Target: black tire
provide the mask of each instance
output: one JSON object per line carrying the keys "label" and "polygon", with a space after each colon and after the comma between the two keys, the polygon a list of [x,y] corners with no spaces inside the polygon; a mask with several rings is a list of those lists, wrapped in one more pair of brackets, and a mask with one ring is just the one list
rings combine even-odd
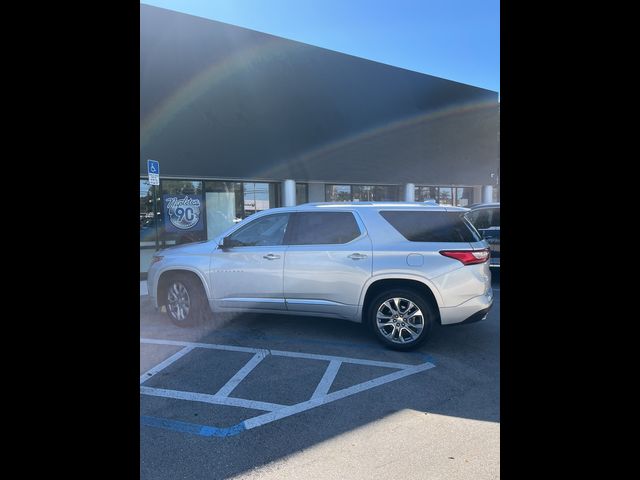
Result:
{"label": "black tire", "polygon": [[[370,303],[367,310],[367,322],[379,341],[389,348],[394,350],[407,351],[418,347],[428,338],[436,318],[434,307],[424,296],[412,290],[406,289],[393,289],[377,295]],[[398,322],[395,326],[390,323],[379,328],[377,321],[378,311],[382,307],[381,316],[385,317],[382,321],[383,323]],[[396,302],[391,299],[401,299],[399,309],[391,310],[389,306],[396,306]],[[415,315],[407,321],[401,316],[411,314]],[[421,315],[413,312],[418,311],[407,302],[410,302],[420,310]],[[399,318],[394,318],[394,311],[398,312]],[[390,300],[386,307],[381,306]],[[387,322],[386,318],[387,314],[390,318]],[[403,343],[398,336],[402,337]]]}
{"label": "black tire", "polygon": [[181,273],[171,275],[164,290],[165,294],[164,300],[167,314],[171,320],[173,324],[179,327],[190,327],[201,324],[206,318],[209,312],[209,307],[206,295],[204,289],[200,280],[193,275]]}

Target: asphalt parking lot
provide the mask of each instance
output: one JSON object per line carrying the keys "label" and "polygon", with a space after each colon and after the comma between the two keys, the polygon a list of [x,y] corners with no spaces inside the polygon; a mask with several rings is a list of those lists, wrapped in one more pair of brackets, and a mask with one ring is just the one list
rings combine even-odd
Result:
{"label": "asphalt parking lot", "polygon": [[359,324],[324,318],[242,314],[231,318],[213,319],[203,326],[184,330],[173,326],[165,314],[153,311],[146,296],[140,296],[140,363],[141,385],[140,470],[142,479],[216,479],[220,478],[299,479],[383,478],[388,479],[492,479],[500,477],[499,450],[500,431],[499,394],[500,276],[494,273],[494,307],[485,321],[467,325],[434,328],[432,337],[416,351],[404,353],[385,349]]}

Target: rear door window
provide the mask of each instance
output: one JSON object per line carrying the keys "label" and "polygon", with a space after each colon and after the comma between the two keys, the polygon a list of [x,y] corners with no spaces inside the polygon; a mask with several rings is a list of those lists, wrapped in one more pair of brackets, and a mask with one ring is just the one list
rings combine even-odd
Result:
{"label": "rear door window", "polygon": [[481,237],[460,212],[426,211],[380,211],[381,216],[394,228],[409,241],[416,242],[466,242],[470,243],[481,241]]}
{"label": "rear door window", "polygon": [[348,243],[362,234],[352,212],[300,212],[292,214],[291,227],[288,231],[285,243],[291,245],[341,244]]}

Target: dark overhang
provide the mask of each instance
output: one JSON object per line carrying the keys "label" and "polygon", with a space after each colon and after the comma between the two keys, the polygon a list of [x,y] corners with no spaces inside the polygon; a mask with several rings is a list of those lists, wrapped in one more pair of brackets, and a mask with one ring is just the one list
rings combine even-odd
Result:
{"label": "dark overhang", "polygon": [[243,28],[141,4],[140,50],[140,170],[146,175],[146,158],[160,160],[162,176],[313,180],[332,182],[490,184],[489,174],[498,170],[498,96],[495,92],[343,54]]}

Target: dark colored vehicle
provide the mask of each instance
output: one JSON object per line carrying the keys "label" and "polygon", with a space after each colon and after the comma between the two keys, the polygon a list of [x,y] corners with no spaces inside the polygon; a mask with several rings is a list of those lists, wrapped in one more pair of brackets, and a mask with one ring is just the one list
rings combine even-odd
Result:
{"label": "dark colored vehicle", "polygon": [[466,218],[473,224],[490,246],[491,254],[490,267],[500,267],[500,203],[488,203],[486,204],[478,204],[470,206],[470,211],[466,214]]}

